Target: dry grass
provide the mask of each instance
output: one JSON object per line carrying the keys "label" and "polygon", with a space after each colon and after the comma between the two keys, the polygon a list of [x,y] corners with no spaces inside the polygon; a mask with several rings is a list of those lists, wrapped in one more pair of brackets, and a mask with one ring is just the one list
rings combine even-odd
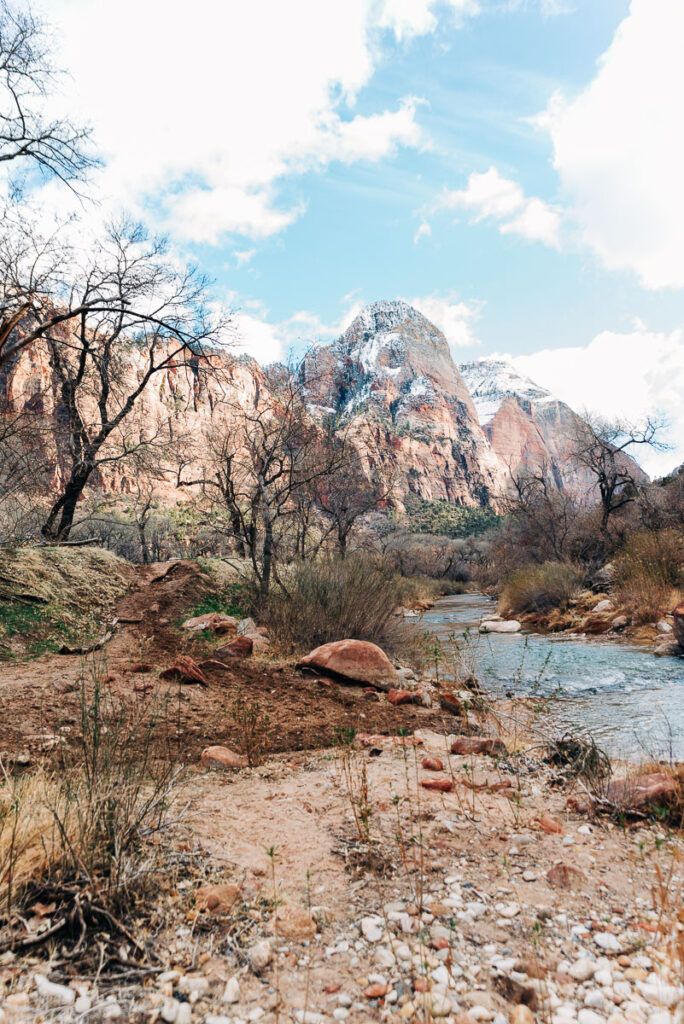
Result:
{"label": "dry grass", "polygon": [[641,624],[659,619],[684,598],[684,538],[679,530],[669,529],[658,531],[645,531],[634,535],[615,559],[616,596],[619,602],[629,613],[634,623]]}
{"label": "dry grass", "polygon": [[500,608],[504,614],[518,614],[549,611],[554,608],[565,608],[574,597],[581,591],[582,577],[581,571],[571,564],[559,562],[546,562],[539,565],[529,565],[512,573],[505,582],[500,599]]}
{"label": "dry grass", "polygon": [[39,654],[46,650],[57,649],[65,642],[80,643],[95,639],[104,632],[117,602],[128,589],[132,576],[132,568],[109,551],[95,548],[32,548],[0,549],[0,657],[13,657]]}
{"label": "dry grass", "polygon": [[81,697],[81,729],[73,744],[63,746],[58,769],[39,768],[29,775],[15,779],[4,768],[0,777],[0,947],[25,944],[23,913],[37,903],[54,902],[60,940],[75,936],[82,947],[91,921],[109,921],[116,933],[116,915],[128,916],[160,886],[163,870],[163,849],[155,837],[170,824],[170,809],[180,774],[166,742],[170,722],[166,706],[115,700],[100,682],[100,666],[92,662],[90,676],[83,674]]}
{"label": "dry grass", "polygon": [[273,593],[266,609],[267,624],[276,641],[285,648],[312,648],[328,642],[350,638],[370,641],[388,649],[396,649],[404,639],[405,631],[394,613],[404,600],[403,580],[391,568],[367,555],[352,555],[345,559],[329,558],[300,563],[293,567],[286,582],[287,590]]}

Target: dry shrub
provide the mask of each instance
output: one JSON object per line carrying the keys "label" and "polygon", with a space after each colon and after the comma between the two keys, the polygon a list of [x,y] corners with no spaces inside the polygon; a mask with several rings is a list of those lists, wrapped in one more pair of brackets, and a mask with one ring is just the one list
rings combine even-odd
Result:
{"label": "dry shrub", "polygon": [[153,838],[169,824],[169,811],[180,772],[169,755],[166,704],[118,700],[99,682],[100,674],[94,666],[91,679],[82,678],[80,730],[73,743],[62,748],[58,770],[40,769],[22,778],[13,778],[5,770],[0,777],[0,921],[12,930],[22,909],[37,899],[54,899],[65,917],[65,934],[73,920],[72,908],[77,907],[80,921],[88,906],[101,915],[129,913],[159,884],[164,850]]}
{"label": "dry shrub", "polygon": [[568,563],[548,561],[538,565],[529,565],[514,572],[506,579],[500,598],[500,608],[507,613],[516,614],[548,611],[554,608],[565,608],[574,597],[580,592],[582,584],[582,574],[578,568]]}
{"label": "dry shrub", "polygon": [[646,531],[634,534],[615,558],[615,590],[619,603],[627,609],[635,623],[640,624],[656,620],[671,609],[682,597],[680,590],[684,585],[683,543],[684,537],[680,531],[673,529]]}
{"label": "dry shrub", "polygon": [[266,616],[270,630],[277,641],[288,648],[312,648],[328,642],[350,638],[370,641],[387,648],[394,648],[401,642],[402,630],[394,611],[404,600],[403,581],[386,564],[367,555],[355,554],[344,559],[327,558],[299,563],[293,567],[286,584],[286,591],[271,594],[266,610]]}

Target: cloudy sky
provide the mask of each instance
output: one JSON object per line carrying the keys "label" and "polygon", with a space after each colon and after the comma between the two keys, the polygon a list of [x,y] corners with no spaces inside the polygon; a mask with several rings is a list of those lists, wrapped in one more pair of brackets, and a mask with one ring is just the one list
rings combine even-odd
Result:
{"label": "cloudy sky", "polygon": [[62,64],[72,72],[60,101],[92,123],[103,164],[95,185],[106,209],[127,208],[161,231],[216,279],[217,298],[235,308],[244,347],[265,362],[312,340],[328,340],[364,302],[400,296],[411,301],[445,330],[458,361],[505,353],[525,372],[575,406],[638,418],[650,410],[669,416],[672,450],[649,461],[651,472],[666,471],[684,457],[684,5],[681,0],[288,0],[42,0],[42,10],[58,31]]}

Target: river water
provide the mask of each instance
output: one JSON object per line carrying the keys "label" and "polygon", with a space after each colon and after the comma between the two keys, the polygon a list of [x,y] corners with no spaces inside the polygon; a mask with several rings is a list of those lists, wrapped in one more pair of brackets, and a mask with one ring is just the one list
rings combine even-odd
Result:
{"label": "river water", "polygon": [[590,730],[597,742],[613,756],[640,760],[653,757],[684,759],[684,659],[675,657],[656,658],[651,651],[619,642],[596,639],[567,638],[533,634],[478,634],[481,619],[496,612],[495,602],[479,593],[441,598],[421,619],[418,628],[436,635],[447,650],[455,644],[462,667],[473,672],[492,693],[520,695],[538,694],[551,699],[547,705],[562,729]]}

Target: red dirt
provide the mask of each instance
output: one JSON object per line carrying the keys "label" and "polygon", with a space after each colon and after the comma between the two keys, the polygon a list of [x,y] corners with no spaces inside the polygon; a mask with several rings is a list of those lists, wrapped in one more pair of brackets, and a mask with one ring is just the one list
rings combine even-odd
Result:
{"label": "red dirt", "polygon": [[[449,715],[410,705],[393,707],[381,693],[377,702],[365,699],[363,687],[333,683],[325,687],[295,671],[294,665],[279,665],[252,658],[225,665],[211,659],[217,642],[203,636],[188,636],[179,625],[211,587],[197,562],[185,561],[137,568],[135,586],[118,605],[119,628],[104,650],[88,657],[48,654],[34,660],[0,665],[0,697],[3,709],[2,755],[11,760],[17,755],[28,752],[32,761],[55,748],[55,736],[60,730],[67,736],[78,731],[82,671],[89,685],[93,676],[110,677],[107,687],[114,697],[143,702],[158,710],[161,701],[168,702],[167,722],[174,746],[183,762],[197,762],[204,746],[220,744],[240,750],[244,727],[235,721],[232,706],[239,692],[248,703],[258,702],[260,714],[268,716],[264,753],[326,747],[349,737],[350,731],[396,735],[402,729],[455,727]],[[210,685],[203,687],[160,681],[159,673],[173,664],[179,656],[189,656],[200,663]],[[150,673],[131,675],[150,665]]]}

